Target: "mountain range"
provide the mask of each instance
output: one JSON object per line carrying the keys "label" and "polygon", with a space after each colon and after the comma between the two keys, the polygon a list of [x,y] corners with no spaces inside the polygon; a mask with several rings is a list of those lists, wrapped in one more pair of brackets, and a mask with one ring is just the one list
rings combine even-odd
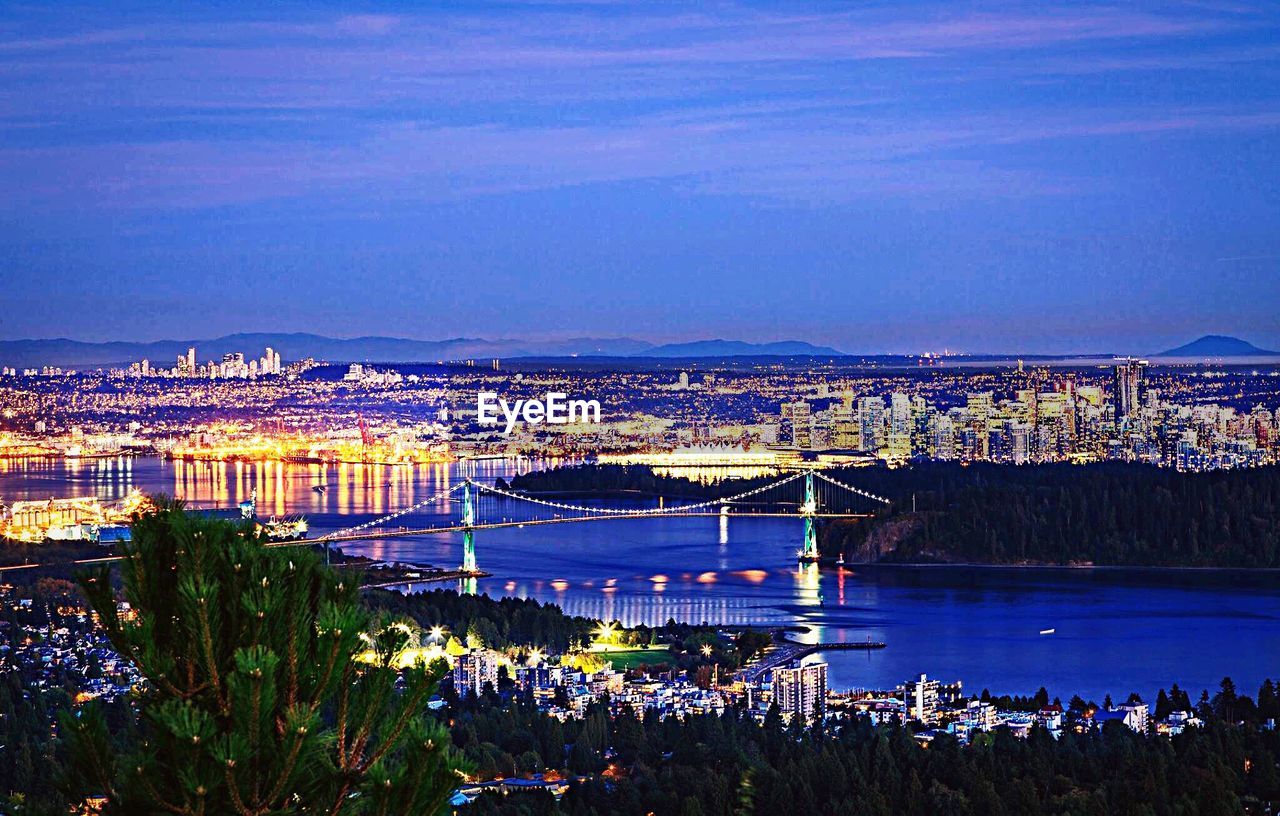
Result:
{"label": "mountain range", "polygon": [[504,339],[462,338],[423,340],[376,336],[337,338],[305,333],[239,333],[211,339],[168,340],[149,342],[87,342],[65,339],[0,340],[0,364],[20,368],[48,365],[86,367],[116,366],[143,359],[167,367],[194,345],[199,360],[220,359],[224,353],[242,352],[250,359],[261,355],[270,346],[287,361],[308,357],[335,362],[373,362],[396,363],[447,361],[470,359],[537,357],[641,357],[664,358],[758,356],[841,356],[844,352],[799,341],[785,341],[759,344],[730,340],[709,340],[671,344],[657,344],[630,338],[576,338],[564,340],[537,341]]}
{"label": "mountain range", "polygon": [[[584,337],[558,340],[536,340],[461,338],[422,340],[381,336],[338,338],[308,333],[240,333],[209,339],[138,342],[88,342],[65,339],[0,340],[0,365],[23,368],[49,365],[92,368],[124,365],[145,358],[162,367],[170,366],[193,345],[201,362],[222,357],[225,353],[242,352],[249,358],[259,357],[269,345],[287,361],[308,357],[337,363],[352,362],[399,363],[522,358],[551,358],[582,357],[656,359],[759,357],[847,357],[847,352],[798,340],[759,343],[722,339],[659,344],[627,337],[605,338]],[[1280,352],[1264,350],[1236,337],[1208,335],[1181,346],[1151,356],[1155,358],[1209,359],[1280,356]],[[1045,361],[1082,355],[1045,355]],[[990,360],[1011,359],[1012,355],[990,355]],[[971,360],[988,358],[969,355]]]}

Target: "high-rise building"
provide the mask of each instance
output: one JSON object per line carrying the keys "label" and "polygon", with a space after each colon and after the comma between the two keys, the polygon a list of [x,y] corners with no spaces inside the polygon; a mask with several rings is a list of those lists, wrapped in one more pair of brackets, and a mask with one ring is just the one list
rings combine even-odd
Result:
{"label": "high-rise building", "polygon": [[459,696],[465,696],[469,691],[479,696],[483,691],[486,683],[491,684],[496,691],[498,679],[498,654],[490,649],[478,648],[458,657],[455,662],[452,674],[454,689]]}
{"label": "high-rise building", "polygon": [[915,719],[927,725],[935,724],[938,720],[938,711],[940,683],[936,680],[929,680],[925,674],[921,674],[918,680],[909,681],[904,684],[903,700],[908,719]]}
{"label": "high-rise building", "polygon": [[844,450],[852,450],[858,446],[859,436],[858,424],[851,406],[843,402],[831,408],[832,426],[831,441],[833,447]]}
{"label": "high-rise building", "polygon": [[896,392],[890,396],[890,434],[909,434],[911,418],[911,399],[906,393]]}
{"label": "high-rise building", "polygon": [[1138,413],[1142,404],[1143,380],[1148,362],[1127,357],[1124,361],[1118,361],[1114,370],[1114,390],[1113,401],[1115,405],[1117,420],[1134,418]]}
{"label": "high-rise building", "polygon": [[808,449],[812,447],[811,433],[812,425],[812,419],[810,405],[802,399],[791,403],[783,403],[781,407],[781,443],[800,449]]}
{"label": "high-rise building", "polygon": [[992,391],[968,393],[967,398],[967,408],[972,417],[985,429],[985,424],[992,418],[994,404]]}
{"label": "high-rise building", "polygon": [[806,722],[824,717],[827,685],[827,664],[822,662],[804,665],[774,669],[773,674],[773,698],[783,715],[799,716]]}
{"label": "high-rise building", "polygon": [[186,369],[189,376],[195,376],[198,369],[196,357],[196,351],[195,347],[189,347],[186,354]]}
{"label": "high-rise building", "polygon": [[930,418],[928,434],[929,438],[927,451],[930,456],[945,461],[956,459],[954,421],[950,415],[936,413]]}
{"label": "high-rise building", "polygon": [[859,447],[865,451],[874,452],[885,446],[886,440],[884,415],[885,411],[885,404],[883,398],[877,397],[863,397],[858,400],[858,407],[860,434]]}

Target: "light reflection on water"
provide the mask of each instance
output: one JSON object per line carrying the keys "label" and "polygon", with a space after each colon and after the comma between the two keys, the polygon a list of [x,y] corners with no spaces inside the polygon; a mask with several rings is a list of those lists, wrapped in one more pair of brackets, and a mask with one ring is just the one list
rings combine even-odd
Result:
{"label": "light reflection on water", "polygon": [[[1054,695],[1121,696],[1137,690],[1150,700],[1157,689],[1177,681],[1196,695],[1229,674],[1251,695],[1265,676],[1279,674],[1272,656],[1280,653],[1280,580],[1273,574],[1072,571],[946,568],[820,570],[815,566],[798,567],[793,557],[803,535],[800,520],[702,517],[616,520],[478,531],[476,536],[479,565],[493,576],[475,582],[475,591],[553,601],[571,614],[655,625],[671,620],[741,625],[763,624],[807,627],[792,636],[807,642],[885,641],[885,650],[827,652],[832,686],[885,688],[923,672],[947,680],[962,679],[969,688],[1026,694],[1045,684]],[[128,458],[80,461],[35,460],[0,462],[0,495],[5,501],[77,494],[117,500],[134,487],[173,494],[196,506],[234,507],[256,490],[261,513],[307,515],[314,536],[361,522],[452,487],[468,476],[484,481],[513,475],[512,464],[494,460],[464,465],[395,466],[180,462]],[[451,566],[461,561],[461,534],[379,540],[347,545],[353,551],[382,559]],[[458,515],[461,502],[456,500],[392,523],[423,527]],[[483,505],[481,511],[510,517],[520,511],[508,505]],[[513,466],[525,471],[543,464],[528,459]]]}

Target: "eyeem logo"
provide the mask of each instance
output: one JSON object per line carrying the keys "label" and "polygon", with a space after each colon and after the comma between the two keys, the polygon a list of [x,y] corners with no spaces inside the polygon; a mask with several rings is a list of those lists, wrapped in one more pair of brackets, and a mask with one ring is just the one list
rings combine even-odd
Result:
{"label": "eyeem logo", "polygon": [[566,393],[548,392],[544,399],[516,400],[513,404],[501,398],[495,392],[479,392],[477,396],[477,421],[482,425],[496,425],[505,420],[504,434],[511,434],[517,421],[522,420],[531,425],[545,424],[600,423],[600,403],[596,400],[569,399]]}

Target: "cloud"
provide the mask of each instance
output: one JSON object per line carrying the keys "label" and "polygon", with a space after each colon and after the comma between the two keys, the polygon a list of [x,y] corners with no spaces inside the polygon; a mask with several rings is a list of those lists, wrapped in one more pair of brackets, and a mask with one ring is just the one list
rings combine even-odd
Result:
{"label": "cloud", "polygon": [[661,179],[692,195],[743,195],[789,201],[931,194],[958,196],[1057,195],[1091,188],[1097,181],[1051,162],[1007,165],[1006,148],[1050,142],[1273,130],[1280,98],[1190,98],[1135,105],[1102,84],[1097,99],[1028,89],[1031,82],[1068,76],[1171,69],[1181,65],[1219,71],[1234,56],[1255,71],[1275,70],[1280,53],[1256,40],[1275,33],[1276,21],[1257,10],[1181,4],[1150,12],[1138,6],[1040,5],[1014,11],[976,12],[943,3],[902,8],[870,6],[801,13],[741,5],[685,8],[652,5],[533,3],[461,6],[409,13],[180,20],[160,15],[128,26],[101,9],[83,27],[30,10],[0,22],[0,120],[11,137],[0,153],[0,180],[20,192],[6,202],[9,208],[211,206],[344,191],[427,201],[589,184]]}

